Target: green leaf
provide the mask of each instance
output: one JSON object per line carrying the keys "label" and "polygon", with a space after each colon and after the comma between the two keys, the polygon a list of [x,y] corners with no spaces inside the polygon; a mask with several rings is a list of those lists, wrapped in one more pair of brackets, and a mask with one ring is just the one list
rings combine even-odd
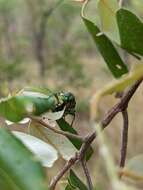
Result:
{"label": "green leaf", "polygon": [[56,149],[48,143],[46,143],[43,141],[33,136],[29,135],[28,134],[16,131],[12,131],[12,132],[17,138],[21,140],[24,145],[30,150],[32,150],[30,151],[34,153],[38,160],[41,161],[42,165],[45,167],[52,167],[55,162],[58,158],[58,155]]}
{"label": "green leaf", "polygon": [[136,53],[143,56],[143,24],[141,20],[134,14],[128,10],[122,9],[120,9],[117,13],[117,21],[119,29],[120,36],[121,42],[121,47],[132,53]]}
{"label": "green leaf", "polygon": [[[61,119],[57,121],[58,124],[61,129],[61,130],[69,132],[73,134],[78,134],[75,129],[70,126],[62,117]],[[69,137],[70,138],[68,138],[75,147],[79,150],[81,148],[82,142],[81,140]],[[90,146],[86,154],[86,159],[89,160],[93,153],[93,150],[91,146]]]}
{"label": "green leaf", "polygon": [[101,26],[101,31],[104,33],[111,39],[117,43],[120,43],[120,39],[118,27],[116,19],[116,13],[119,8],[119,6],[117,0],[98,0],[98,2],[97,6],[100,18]]}
{"label": "green leaf", "polygon": [[79,189],[80,190],[88,190],[88,189],[85,184],[81,181],[81,178],[80,180],[78,176],[77,178],[77,176],[72,169],[71,171],[70,169],[70,174],[68,179],[70,186],[74,188],[74,187]]}
{"label": "green leaf", "polygon": [[[75,155],[76,149],[73,145],[65,136],[57,134],[50,130],[51,129],[45,128],[45,127],[41,125],[36,123],[37,122],[32,121],[30,125],[29,126],[29,133],[34,136],[41,139],[42,140],[48,143],[49,143],[55,147],[62,157],[66,160],[68,160]],[[55,127],[59,127],[57,126],[52,126]]]}
{"label": "green leaf", "polygon": [[0,185],[4,179],[5,183],[6,184],[3,184],[4,189],[1,190],[7,190],[7,185],[9,189],[10,190],[33,190],[31,189],[38,190],[47,190],[46,177],[45,173],[39,162],[37,161],[36,160],[33,154],[15,137],[7,130],[3,128],[0,128]]}
{"label": "green leaf", "polygon": [[73,187],[68,184],[65,189],[66,190],[74,190],[77,189]]}
{"label": "green leaf", "polygon": [[114,80],[98,91],[93,96],[91,102],[91,118],[92,120],[99,119],[99,106],[101,98],[107,95],[108,95],[112,94],[116,92],[120,92],[122,91],[130,85],[134,83],[136,81],[140,79],[143,75],[143,64],[138,64],[130,73],[122,77],[118,80]]}
{"label": "green leaf", "polygon": [[[66,131],[71,133],[74,134],[78,134],[76,130],[72,127],[70,126],[68,122],[67,122],[62,118],[59,120],[57,120],[57,123],[62,131]],[[77,149],[81,149],[80,148],[82,144],[81,140],[69,137],[69,139],[72,143]]]}
{"label": "green leaf", "polygon": [[17,188],[7,177],[7,176],[0,168],[0,186],[2,190],[18,190],[15,188]]}
{"label": "green leaf", "polygon": [[128,69],[124,62],[122,60],[117,51],[109,39],[102,33],[101,33],[99,29],[94,23],[87,19],[83,17],[83,20],[89,32],[93,38],[102,56],[107,64],[108,67],[110,71],[111,71],[115,78],[119,78],[120,77],[124,74],[128,72]]}

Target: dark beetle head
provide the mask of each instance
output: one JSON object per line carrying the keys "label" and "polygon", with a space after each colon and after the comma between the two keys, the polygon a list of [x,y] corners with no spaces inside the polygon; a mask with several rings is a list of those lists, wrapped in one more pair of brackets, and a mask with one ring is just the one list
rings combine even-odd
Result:
{"label": "dark beetle head", "polygon": [[69,92],[63,92],[62,94],[63,102],[67,105],[68,104],[70,108],[75,108],[76,103],[75,98],[73,94]]}
{"label": "dark beetle head", "polygon": [[60,92],[59,95],[60,101],[62,101],[62,106],[66,108],[66,114],[74,114],[75,112],[76,101],[74,95],[72,93],[68,92]]}

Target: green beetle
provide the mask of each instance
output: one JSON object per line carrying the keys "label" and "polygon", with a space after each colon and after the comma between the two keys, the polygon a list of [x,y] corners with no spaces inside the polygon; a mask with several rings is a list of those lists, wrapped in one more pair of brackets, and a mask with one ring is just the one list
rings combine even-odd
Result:
{"label": "green beetle", "polygon": [[25,88],[14,96],[9,97],[4,99],[1,99],[0,104],[0,115],[13,122],[18,122],[20,121],[29,115],[35,116],[39,116],[47,112],[56,112],[64,110],[64,114],[63,117],[69,114],[75,116],[75,109],[76,103],[75,98],[73,94],[69,92],[60,92],[54,93],[48,90],[49,89],[45,89],[37,88],[39,89],[33,88]]}
{"label": "green beetle", "polygon": [[55,111],[60,111],[64,109],[65,106],[65,114],[74,114],[75,112],[76,101],[74,95],[70,92],[61,92],[59,93],[54,94],[58,102],[55,109],[52,110]]}

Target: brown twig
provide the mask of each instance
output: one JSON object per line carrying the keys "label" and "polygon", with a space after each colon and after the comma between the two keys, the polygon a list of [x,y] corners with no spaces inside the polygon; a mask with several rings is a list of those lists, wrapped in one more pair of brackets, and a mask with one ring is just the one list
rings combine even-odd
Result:
{"label": "brown twig", "polygon": [[88,188],[89,190],[93,190],[94,189],[93,186],[91,178],[90,173],[87,166],[86,160],[85,159],[81,161],[82,166],[84,173],[85,174],[88,186]]}
{"label": "brown twig", "polygon": [[128,129],[129,123],[128,114],[127,110],[123,110],[125,111],[122,111],[123,121],[123,125],[122,138],[121,143],[122,141],[121,148],[121,155],[120,162],[120,166],[122,169],[125,165],[126,158],[127,152],[128,137]]}
{"label": "brown twig", "polygon": [[[128,105],[129,102],[136,91],[143,80],[143,78],[142,78],[136,82],[125,92],[123,94],[119,102],[109,110],[109,111],[101,121],[101,126],[103,131],[104,130],[118,113],[121,112],[124,114],[124,123],[126,126],[127,124],[127,114],[125,117],[125,110],[127,109]],[[50,190],[54,190],[58,182],[69,169],[76,163],[80,161],[83,161],[85,157],[85,153],[86,153],[89,147],[96,137],[97,136],[96,132],[93,132],[93,133],[89,135],[85,138],[84,137],[84,142],[81,147],[78,154],[74,155],[76,156],[74,157],[66,163],[66,164],[56,177],[53,179],[50,185]],[[39,123],[43,124],[42,122]],[[125,154],[124,156],[126,157]],[[126,121],[126,124],[125,123]]]}
{"label": "brown twig", "polygon": [[91,135],[86,137],[85,140],[85,141],[81,147],[80,151],[79,152],[75,154],[75,156],[68,161],[63,168],[57,175],[57,176],[54,177],[51,182],[50,185],[49,189],[52,190],[54,190],[58,182],[69,169],[71,169],[72,166],[76,163],[83,160],[85,156],[85,154],[87,151],[90,145],[94,139],[94,135],[93,134]]}
{"label": "brown twig", "polygon": [[54,190],[58,182],[70,168],[78,161],[78,155],[76,154],[75,156],[68,161],[62,169],[52,180],[50,184],[50,185],[49,189],[52,190]]}
{"label": "brown twig", "polygon": [[123,111],[124,110],[128,107],[128,104],[130,100],[136,91],[143,80],[143,78],[142,78],[136,82],[125,92],[124,92],[122,97],[118,103],[112,107],[109,111],[105,116],[101,122],[102,126],[102,129],[106,128],[113,119],[118,113]]}
{"label": "brown twig", "polygon": [[82,141],[83,143],[85,141],[85,137],[83,137],[79,135],[73,134],[65,131],[59,130],[55,127],[52,126],[48,123],[44,122],[44,120],[39,117],[28,116],[32,119],[32,120],[38,123],[54,132],[61,135],[65,136],[69,138],[78,139]]}

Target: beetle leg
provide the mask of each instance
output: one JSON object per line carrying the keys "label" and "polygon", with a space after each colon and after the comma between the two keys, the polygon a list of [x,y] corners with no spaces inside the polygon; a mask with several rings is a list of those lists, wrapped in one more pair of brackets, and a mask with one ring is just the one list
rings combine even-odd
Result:
{"label": "beetle leg", "polygon": [[70,115],[74,116],[73,117],[71,124],[70,123],[71,127],[72,127],[75,120],[75,113],[74,113]]}

